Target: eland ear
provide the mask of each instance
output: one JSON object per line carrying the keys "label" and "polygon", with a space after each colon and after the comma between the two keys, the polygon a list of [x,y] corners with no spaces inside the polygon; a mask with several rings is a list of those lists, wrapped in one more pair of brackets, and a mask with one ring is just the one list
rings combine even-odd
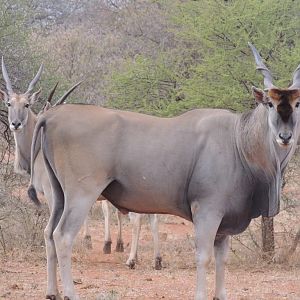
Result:
{"label": "eland ear", "polygon": [[261,89],[257,88],[254,86],[252,86],[252,93],[257,103],[266,103],[266,95],[265,91],[264,91]]}
{"label": "eland ear", "polygon": [[3,102],[7,102],[8,101],[8,97],[7,93],[0,89],[0,100],[5,101]]}
{"label": "eland ear", "polygon": [[38,90],[38,91],[34,93],[30,96],[30,100],[29,101],[31,105],[35,103],[39,96],[41,92],[41,89]]}

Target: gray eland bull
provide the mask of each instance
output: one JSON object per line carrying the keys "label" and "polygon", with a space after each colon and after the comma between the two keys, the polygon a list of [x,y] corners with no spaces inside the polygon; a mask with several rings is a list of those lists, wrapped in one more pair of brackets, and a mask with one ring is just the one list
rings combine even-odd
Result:
{"label": "gray eland bull", "polygon": [[[14,169],[16,173],[25,174],[29,174],[30,170],[31,152],[30,154],[31,145],[34,129],[38,119],[45,111],[54,106],[62,105],[70,94],[81,82],[77,83],[72,87],[53,105],[50,103],[56,89],[57,85],[52,90],[46,103],[40,112],[36,115],[31,108],[39,97],[41,90],[33,93],[35,87],[41,76],[43,69],[43,65],[41,65],[35,77],[30,83],[26,92],[22,94],[14,92],[12,86],[4,61],[2,56],[2,72],[6,87],[7,93],[0,89],[0,99],[3,99],[8,109],[8,116],[9,126],[13,134],[15,142],[15,146]],[[37,157],[34,166],[34,176],[33,181],[37,191],[45,195],[51,210],[52,200],[52,195],[51,188],[44,162],[42,158],[42,153],[40,152]],[[126,263],[131,268],[135,267],[140,226],[140,220],[141,216],[134,214],[132,215],[133,231],[130,255]],[[102,208],[104,216],[105,226],[105,242],[103,250],[105,254],[111,252],[110,220],[110,203],[102,198]],[[158,229],[158,220],[156,215],[150,215],[150,222],[154,243],[154,255],[155,269],[161,269],[161,258],[159,250]],[[120,213],[118,212],[117,216],[118,222],[118,235],[116,247],[116,251],[123,252],[123,243],[122,238]],[[88,243],[91,239],[88,228],[88,223],[87,218],[84,225],[84,240]]]}
{"label": "gray eland bull", "polygon": [[[196,246],[197,278],[196,300],[207,299],[206,286],[206,272],[213,250],[216,261],[216,282],[215,299],[227,300],[224,283],[225,263],[228,250],[229,235],[237,234],[246,229],[252,219],[261,216],[275,216],[279,211],[281,175],[293,153],[296,145],[293,141],[298,137],[300,82],[300,67],[295,72],[292,86],[285,89],[275,87],[272,83],[272,77],[255,48],[251,46],[257,66],[264,76],[265,90],[253,87],[254,96],[259,104],[254,110],[239,115],[223,109],[201,109],[193,110],[173,118],[161,118],[125,111],[112,110],[88,105],[77,105],[67,104],[46,112],[39,120],[35,129],[32,147],[32,169],[37,153],[42,148],[53,191],[53,205],[51,215],[46,228],[47,249],[51,249],[51,256],[48,255],[48,268],[55,268],[58,260],[65,299],[80,299],[75,291],[71,271],[71,257],[73,241],[92,205],[101,194],[122,212],[127,212],[173,214],[194,222]],[[48,283],[47,298],[54,299],[59,298],[56,277],[52,277]],[[28,190],[29,196],[38,204],[33,181]]]}

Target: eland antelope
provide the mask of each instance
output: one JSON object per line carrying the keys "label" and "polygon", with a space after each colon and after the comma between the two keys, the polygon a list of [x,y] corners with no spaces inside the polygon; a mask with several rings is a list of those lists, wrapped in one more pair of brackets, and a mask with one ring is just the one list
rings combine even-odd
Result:
{"label": "eland antelope", "polygon": [[[15,173],[26,174],[30,174],[30,150],[34,128],[39,117],[50,108],[63,104],[70,94],[81,82],[77,83],[71,88],[52,106],[51,101],[55,92],[57,85],[53,88],[45,105],[37,115],[32,111],[31,107],[35,102],[40,94],[41,90],[33,93],[34,88],[41,76],[43,69],[43,65],[41,65],[35,77],[30,83],[26,92],[22,94],[14,93],[12,85],[2,56],[2,72],[6,85],[7,93],[0,89],[0,95],[8,109],[8,116],[9,126],[14,135],[15,145],[14,167]],[[38,153],[34,167],[34,175],[33,182],[38,192],[43,193],[51,210],[52,202],[52,194],[50,184],[41,153]],[[133,224],[131,249],[129,257],[126,263],[130,268],[134,268],[136,260],[140,226],[140,218],[142,217],[137,214],[133,214],[131,218]],[[102,208],[104,216],[104,236],[105,240],[103,250],[104,254],[111,253],[110,217],[111,211],[110,206],[112,205],[102,197],[98,199],[102,201]],[[161,258],[159,249],[158,230],[158,220],[156,215],[150,215],[150,222],[154,245],[154,265],[157,270],[161,269]],[[121,215],[119,211],[117,212],[118,228],[118,234],[116,248],[116,252],[123,252],[123,247],[121,221]],[[88,216],[84,224],[84,237],[85,245],[91,245],[91,238],[88,227]]]}
{"label": "eland antelope", "polygon": [[[15,142],[15,149],[14,172],[22,174],[30,174],[30,153],[33,131],[39,116],[50,107],[52,98],[57,86],[57,83],[51,92],[46,103],[39,114],[37,116],[31,109],[31,107],[39,97],[41,89],[35,92],[33,92],[35,85],[39,80],[43,70],[43,65],[41,65],[36,75],[30,83],[26,92],[22,94],[16,93],[12,90],[12,85],[5,66],[3,56],[2,59],[2,72],[6,87],[7,93],[0,89],[0,97],[4,102],[8,110],[8,118],[9,126],[13,134]],[[37,159],[37,163],[35,165],[35,179],[34,181],[38,191],[46,194],[46,199],[51,198],[51,190],[43,161],[40,154]],[[62,104],[70,94],[81,82],[79,82],[66,92],[54,105],[55,106]]]}
{"label": "eland antelope", "polygon": [[[53,204],[50,218],[45,231],[48,269],[55,270],[57,259],[60,269],[64,299],[79,299],[74,287],[71,271],[71,257],[73,241],[92,205],[101,194],[122,212],[173,214],[193,222],[195,230],[197,277],[196,300],[207,300],[206,285],[206,271],[214,250],[216,265],[216,280],[215,299],[227,300],[224,280],[226,259],[230,235],[238,234],[246,229],[252,219],[261,216],[274,216],[279,212],[280,192],[282,173],[295,150],[295,140],[299,136],[300,66],[295,70],[291,87],[282,89],[273,85],[271,73],[264,64],[257,50],[250,44],[258,68],[264,76],[264,91],[253,86],[253,93],[258,105],[253,110],[240,114],[221,109],[197,109],[172,118],[161,118],[132,112],[115,110],[87,105],[66,104],[55,108],[45,113],[38,121],[34,134],[32,146],[32,178],[37,154],[42,149],[53,192]],[[56,277],[53,272],[48,281],[47,298],[52,299],[59,298]],[[38,203],[33,180],[27,191],[32,200]]]}

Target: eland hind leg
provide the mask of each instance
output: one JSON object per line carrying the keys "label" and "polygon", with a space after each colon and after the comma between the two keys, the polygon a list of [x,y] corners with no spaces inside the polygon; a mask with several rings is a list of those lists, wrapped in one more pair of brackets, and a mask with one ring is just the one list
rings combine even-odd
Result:
{"label": "eland hind leg", "polygon": [[118,232],[116,248],[116,252],[124,252],[124,245],[122,237],[122,214],[118,209],[117,212],[117,216],[118,228]]}
{"label": "eland hind leg", "polygon": [[84,229],[83,234],[84,238],[83,236],[83,244],[86,249],[90,249],[94,248],[92,246],[92,241],[90,232],[89,227],[89,215],[88,215],[85,220],[84,222],[83,229]]}
{"label": "eland hind leg", "polygon": [[154,265],[156,270],[161,270],[162,268],[162,259],[160,254],[159,243],[159,237],[158,222],[158,218],[157,214],[149,214],[148,216],[153,237],[154,251],[154,255],[155,265]]}
{"label": "eland hind leg", "polygon": [[49,165],[46,159],[45,164],[48,172],[49,178],[51,185],[47,184],[43,186],[45,196],[48,201],[50,216],[47,224],[44,231],[44,236],[46,252],[47,262],[47,286],[46,299],[56,300],[61,299],[59,295],[57,281],[57,256],[56,249],[53,237],[53,233],[60,219],[63,212],[64,204],[64,199],[63,192],[60,185],[55,176],[53,176],[53,172]]}
{"label": "eland hind leg", "polygon": [[195,299],[198,300],[207,300],[207,286],[206,280],[207,270],[212,256],[214,244],[215,237],[222,218],[217,214],[202,206],[195,200],[191,205],[192,217],[195,230],[196,257],[197,273],[197,283]]}
{"label": "eland hind leg", "polygon": [[[75,237],[79,231],[91,207],[100,193],[87,192],[87,190],[93,191],[96,190],[92,187],[88,189],[81,190],[73,188],[72,192],[65,191],[65,200],[63,213],[57,226],[55,229],[53,234],[60,271],[64,295],[64,300],[78,300],[79,298],[75,292],[71,269],[71,257],[73,244]],[[104,185],[102,191],[107,185]]]}
{"label": "eland hind leg", "polygon": [[133,212],[129,213],[130,220],[132,224],[132,240],[130,254],[126,264],[130,269],[134,269],[137,261],[137,256],[138,242],[140,233],[141,225],[141,220],[142,214],[132,213]]}
{"label": "eland hind leg", "polygon": [[63,210],[63,206],[54,206],[51,213],[48,223],[44,231],[44,236],[46,249],[47,263],[47,288],[46,299],[56,300],[60,299],[57,284],[57,256],[56,249],[53,237],[53,232],[62,214]]}
{"label": "eland hind leg", "polygon": [[111,245],[112,243],[110,231],[110,220],[111,212],[109,204],[110,203],[106,200],[102,200],[102,209],[104,217],[104,232],[105,230],[104,239],[103,253],[106,254],[110,254],[111,252]]}
{"label": "eland hind leg", "polygon": [[228,254],[229,246],[229,236],[223,236],[219,237],[217,236],[214,244],[214,248],[216,269],[216,287],[214,300],[225,300],[227,299],[226,295],[225,284],[225,266]]}

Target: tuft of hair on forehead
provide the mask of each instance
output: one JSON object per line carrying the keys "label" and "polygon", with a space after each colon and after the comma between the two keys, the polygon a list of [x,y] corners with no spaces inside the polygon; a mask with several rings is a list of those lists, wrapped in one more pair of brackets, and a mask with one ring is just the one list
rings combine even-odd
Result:
{"label": "tuft of hair on forehead", "polygon": [[293,112],[293,108],[292,106],[295,101],[299,98],[300,94],[298,89],[291,89],[293,90],[285,89],[281,89],[275,88],[277,89],[270,89],[268,92],[268,96],[272,98],[276,103],[277,101],[277,111],[281,117],[284,122],[288,122],[289,118]]}
{"label": "tuft of hair on forehead", "polygon": [[300,90],[296,89],[285,89],[273,88],[268,91],[268,96],[272,98],[274,100],[279,102],[283,101],[287,101],[292,102],[299,98],[300,96]]}
{"label": "tuft of hair on forehead", "polygon": [[13,101],[21,103],[24,102],[28,102],[28,96],[27,96],[23,94],[20,94],[14,93],[10,96],[10,100]]}

